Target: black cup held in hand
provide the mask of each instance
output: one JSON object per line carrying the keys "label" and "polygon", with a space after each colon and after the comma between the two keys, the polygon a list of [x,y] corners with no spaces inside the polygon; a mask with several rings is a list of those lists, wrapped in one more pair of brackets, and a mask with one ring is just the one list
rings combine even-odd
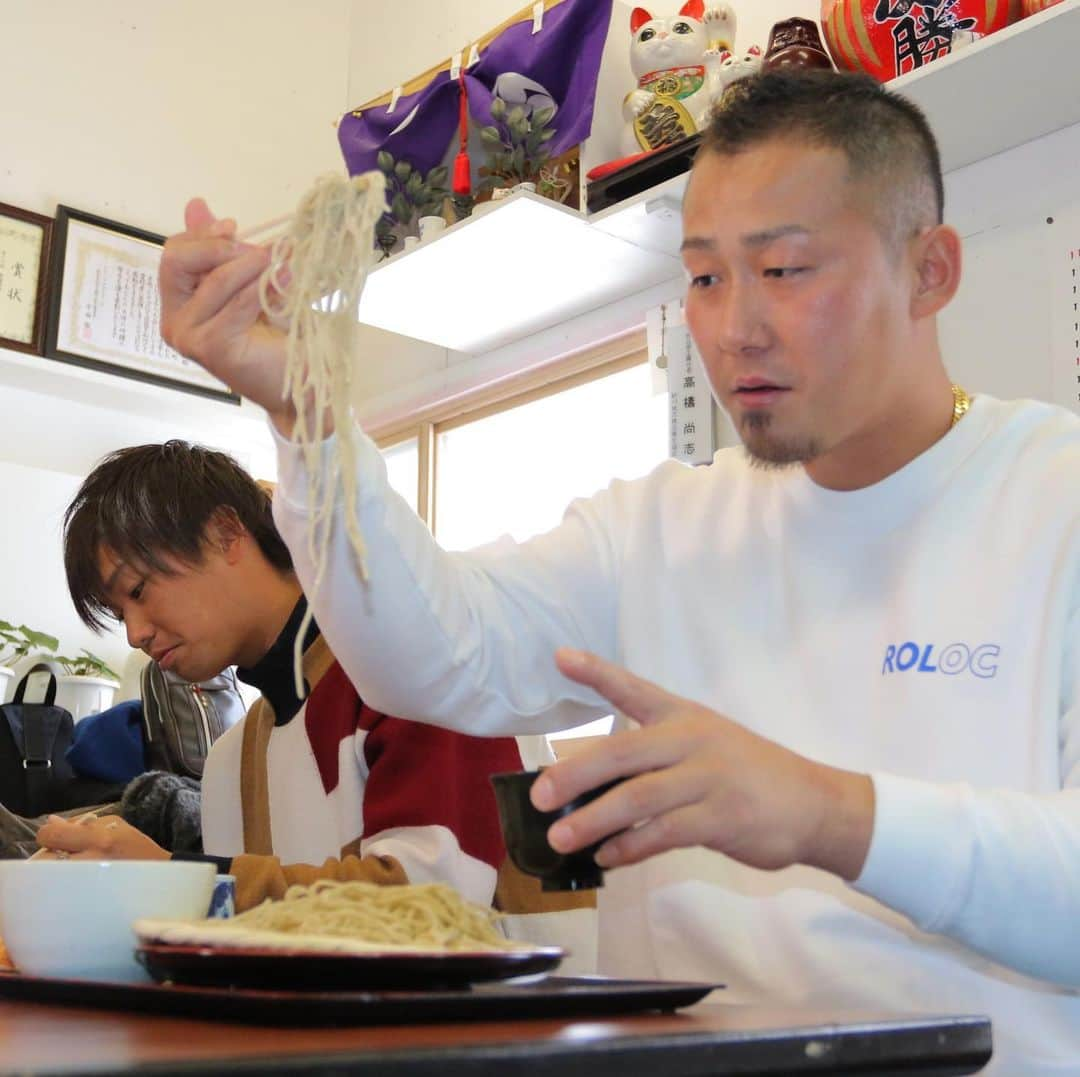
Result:
{"label": "black cup held in hand", "polygon": [[556,811],[543,812],[534,807],[530,798],[530,789],[540,771],[525,771],[492,775],[502,832],[510,858],[522,872],[540,878],[543,890],[575,891],[603,887],[603,872],[594,859],[594,854],[602,841],[572,853],[559,853],[548,844],[547,831],[553,823],[602,795],[625,779],[619,778],[586,791]]}

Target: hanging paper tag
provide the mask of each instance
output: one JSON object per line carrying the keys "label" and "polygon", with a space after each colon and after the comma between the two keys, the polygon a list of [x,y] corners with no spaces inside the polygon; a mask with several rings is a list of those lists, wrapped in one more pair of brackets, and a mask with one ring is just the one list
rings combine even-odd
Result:
{"label": "hanging paper tag", "polygon": [[544,0],[538,0],[533,7],[533,23],[532,34],[536,34],[540,32],[542,28],[545,8]]}
{"label": "hanging paper tag", "polygon": [[705,371],[685,324],[673,329],[672,324],[675,304],[669,304],[665,348],[669,358],[666,371],[669,395],[669,456],[690,464],[706,464],[712,461],[714,438],[712,400]]}
{"label": "hanging paper tag", "polygon": [[387,113],[393,113],[402,94],[402,87],[400,85],[395,87],[392,92],[390,101],[387,108]]}
{"label": "hanging paper tag", "polygon": [[463,53],[459,51],[452,56],[449,76],[451,82],[459,80],[462,64]]}
{"label": "hanging paper tag", "polygon": [[469,68],[479,62],[480,58],[478,44],[474,42],[470,47],[470,48],[465,66]]}

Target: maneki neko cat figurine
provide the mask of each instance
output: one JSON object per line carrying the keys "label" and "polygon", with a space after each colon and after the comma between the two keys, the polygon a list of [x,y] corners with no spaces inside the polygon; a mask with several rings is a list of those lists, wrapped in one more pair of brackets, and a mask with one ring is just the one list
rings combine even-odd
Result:
{"label": "maneki neko cat figurine", "polygon": [[736,26],[735,12],[725,1],[706,8],[704,0],[687,0],[677,15],[654,17],[645,8],[634,8],[631,17],[631,68],[638,85],[625,99],[623,111],[628,128],[624,141],[626,154],[657,149],[691,136],[704,128],[710,108],[722,86],[719,74],[721,58],[733,52]]}
{"label": "maneki neko cat figurine", "polygon": [[719,93],[723,93],[731,83],[739,79],[756,73],[761,70],[763,61],[763,53],[759,46],[753,45],[741,57],[730,53],[722,53],[719,59],[719,65],[717,69],[717,80],[719,84]]}

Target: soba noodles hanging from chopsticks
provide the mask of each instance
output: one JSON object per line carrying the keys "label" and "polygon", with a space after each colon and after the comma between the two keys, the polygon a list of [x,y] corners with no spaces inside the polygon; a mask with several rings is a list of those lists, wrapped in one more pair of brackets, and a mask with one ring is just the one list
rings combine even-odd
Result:
{"label": "soba noodles hanging from chopsticks", "polygon": [[[351,394],[352,370],[358,354],[358,303],[373,256],[375,225],[386,208],[384,175],[375,171],[348,178],[330,174],[319,178],[303,198],[282,234],[272,244],[270,264],[260,280],[260,301],[266,316],[287,330],[287,362],[283,398],[291,400],[297,415],[292,437],[302,451],[308,476],[309,551],[316,569],[313,594],[321,584],[327,561],[338,489],[344,498],[344,524],[362,576],[366,578],[365,546],[356,517],[357,490]],[[313,615],[310,604],[298,633],[294,667],[298,693],[302,696],[301,645]],[[329,416],[336,438],[326,468],[321,460]]]}

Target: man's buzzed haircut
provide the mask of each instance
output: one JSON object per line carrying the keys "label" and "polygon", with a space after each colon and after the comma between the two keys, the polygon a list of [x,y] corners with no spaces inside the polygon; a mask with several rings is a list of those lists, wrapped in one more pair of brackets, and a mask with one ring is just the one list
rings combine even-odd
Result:
{"label": "man's buzzed haircut", "polygon": [[938,145],[922,112],[911,102],[888,90],[868,75],[819,70],[782,69],[741,79],[731,84],[713,110],[699,153],[734,155],[770,140],[803,141],[808,145],[838,149],[846,155],[851,180],[865,184],[872,202],[871,211],[879,223],[885,241],[895,250],[919,231],[943,221],[944,191]]}
{"label": "man's buzzed haircut", "polygon": [[203,563],[210,524],[242,525],[255,540],[266,559],[280,572],[292,571],[291,556],[272,519],[270,495],[233,459],[224,453],[178,440],[121,449],[105,457],[85,480],[64,515],[64,559],[69,591],[80,619],[95,630],[101,630],[114,618],[99,567],[99,554],[106,549],[140,570],[169,574],[168,558],[192,565]]}

